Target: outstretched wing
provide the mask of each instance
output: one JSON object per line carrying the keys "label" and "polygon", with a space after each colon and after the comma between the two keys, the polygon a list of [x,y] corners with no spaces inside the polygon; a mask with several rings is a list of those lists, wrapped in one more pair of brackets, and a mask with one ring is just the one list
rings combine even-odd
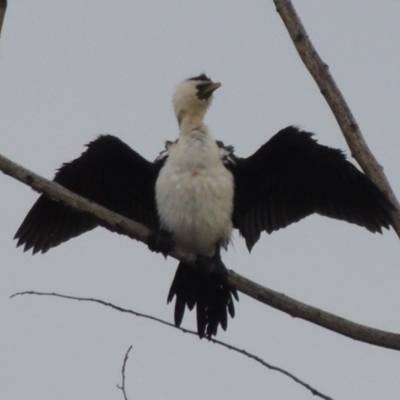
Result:
{"label": "outstretched wing", "polygon": [[382,227],[388,228],[392,222],[391,214],[395,208],[370,179],[349,162],[340,150],[320,145],[312,138],[313,134],[299,130],[295,127],[287,127],[279,132],[251,156],[245,159],[238,158],[231,168],[235,178],[235,205],[233,219],[234,225],[245,239],[249,251],[258,240],[262,231],[270,233],[297,221],[313,213],[319,214],[357,224],[373,232],[381,232]]}
{"label": "outstretched wing", "polygon": [[[160,163],[153,163],[146,160],[119,139],[110,135],[102,135],[87,145],[87,150],[78,158],[68,163],[63,164],[56,174],[54,181],[82,196],[92,200],[109,209],[141,223],[152,229],[158,226],[154,191],[155,183],[160,167]],[[86,213],[76,211],[60,202],[54,201],[42,194],[29,212],[15,235],[18,240],[17,246],[24,245],[24,252],[32,248],[34,254],[40,251],[44,253],[51,248],[98,226],[100,221]]]}

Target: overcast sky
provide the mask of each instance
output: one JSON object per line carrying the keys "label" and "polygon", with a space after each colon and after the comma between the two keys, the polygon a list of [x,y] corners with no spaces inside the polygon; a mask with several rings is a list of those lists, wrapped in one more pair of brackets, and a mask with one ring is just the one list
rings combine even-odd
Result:
{"label": "overcast sky", "polygon": [[[83,145],[100,133],[115,134],[151,161],[156,157],[166,139],[174,139],[178,131],[170,100],[176,82],[203,72],[222,82],[206,120],[215,137],[235,146],[238,156],[248,156],[281,128],[294,123],[317,134],[318,142],[347,150],[337,124],[318,89],[302,64],[271,1],[158,1],[52,0],[30,1],[9,1],[0,47],[0,153],[50,179],[61,163],[77,157],[84,149]],[[33,256],[15,247],[12,237],[38,195],[21,183],[0,174],[0,246],[2,278],[0,282],[0,398],[10,400],[123,399],[118,388],[123,357],[129,345],[133,346],[126,370],[129,400],[180,399],[311,399],[313,395],[289,379],[239,355],[191,335],[97,305],[46,297],[26,296],[9,299],[13,293],[24,290],[46,291],[101,299],[173,322],[173,306],[165,303],[177,262],[149,252],[145,245],[99,228],[42,255]],[[400,333],[400,245],[392,229],[379,236],[349,224],[314,216],[271,235],[263,234],[250,256],[239,236],[223,258],[228,268],[286,295],[359,323]],[[395,191],[399,194],[400,104],[400,1],[390,0],[326,1],[300,0],[293,2],[313,42],[343,92],[371,148],[382,165]],[[228,330],[217,336],[295,374],[334,399],[398,399],[400,390],[400,359],[398,353],[354,341],[268,307],[241,294],[235,318],[229,321]],[[182,326],[196,329],[194,313],[186,313]]]}

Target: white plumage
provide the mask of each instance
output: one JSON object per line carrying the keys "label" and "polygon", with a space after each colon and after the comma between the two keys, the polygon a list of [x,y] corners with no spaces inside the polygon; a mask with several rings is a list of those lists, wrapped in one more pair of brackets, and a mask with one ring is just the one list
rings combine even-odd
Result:
{"label": "white plumage", "polygon": [[181,123],[181,131],[178,141],[170,146],[168,158],[158,177],[156,184],[156,203],[162,228],[171,233],[176,243],[191,252],[206,256],[213,256],[218,243],[224,246],[228,244],[232,229],[232,219],[234,189],[233,176],[225,167],[222,162],[219,148],[205,125],[201,125],[192,129],[189,123]]}

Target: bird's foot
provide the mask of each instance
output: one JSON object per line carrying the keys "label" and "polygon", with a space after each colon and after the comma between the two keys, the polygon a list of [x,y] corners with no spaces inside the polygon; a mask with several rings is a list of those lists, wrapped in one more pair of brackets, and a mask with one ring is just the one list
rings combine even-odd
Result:
{"label": "bird's foot", "polygon": [[175,242],[172,238],[170,233],[164,230],[160,229],[156,229],[151,232],[148,237],[148,248],[152,251],[156,252],[161,253],[166,257],[172,251],[175,246]]}
{"label": "bird's foot", "polygon": [[207,275],[211,275],[219,277],[223,282],[226,282],[228,275],[228,271],[218,253],[218,255],[210,257],[199,255],[197,257],[197,266],[201,271]]}

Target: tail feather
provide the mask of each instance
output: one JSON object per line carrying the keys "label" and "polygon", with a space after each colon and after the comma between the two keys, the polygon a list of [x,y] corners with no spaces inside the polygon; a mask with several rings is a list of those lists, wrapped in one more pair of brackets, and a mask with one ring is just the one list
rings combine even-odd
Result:
{"label": "tail feather", "polygon": [[219,325],[225,330],[227,329],[228,319],[228,313],[233,318],[235,314],[233,297],[238,300],[237,292],[225,282],[225,278],[218,274],[188,265],[181,262],[178,267],[167,298],[168,304],[176,296],[174,319],[175,318],[175,326],[180,326],[183,318],[186,306],[192,310],[196,304],[198,334],[200,338],[205,337],[210,338],[216,335],[218,330]]}

